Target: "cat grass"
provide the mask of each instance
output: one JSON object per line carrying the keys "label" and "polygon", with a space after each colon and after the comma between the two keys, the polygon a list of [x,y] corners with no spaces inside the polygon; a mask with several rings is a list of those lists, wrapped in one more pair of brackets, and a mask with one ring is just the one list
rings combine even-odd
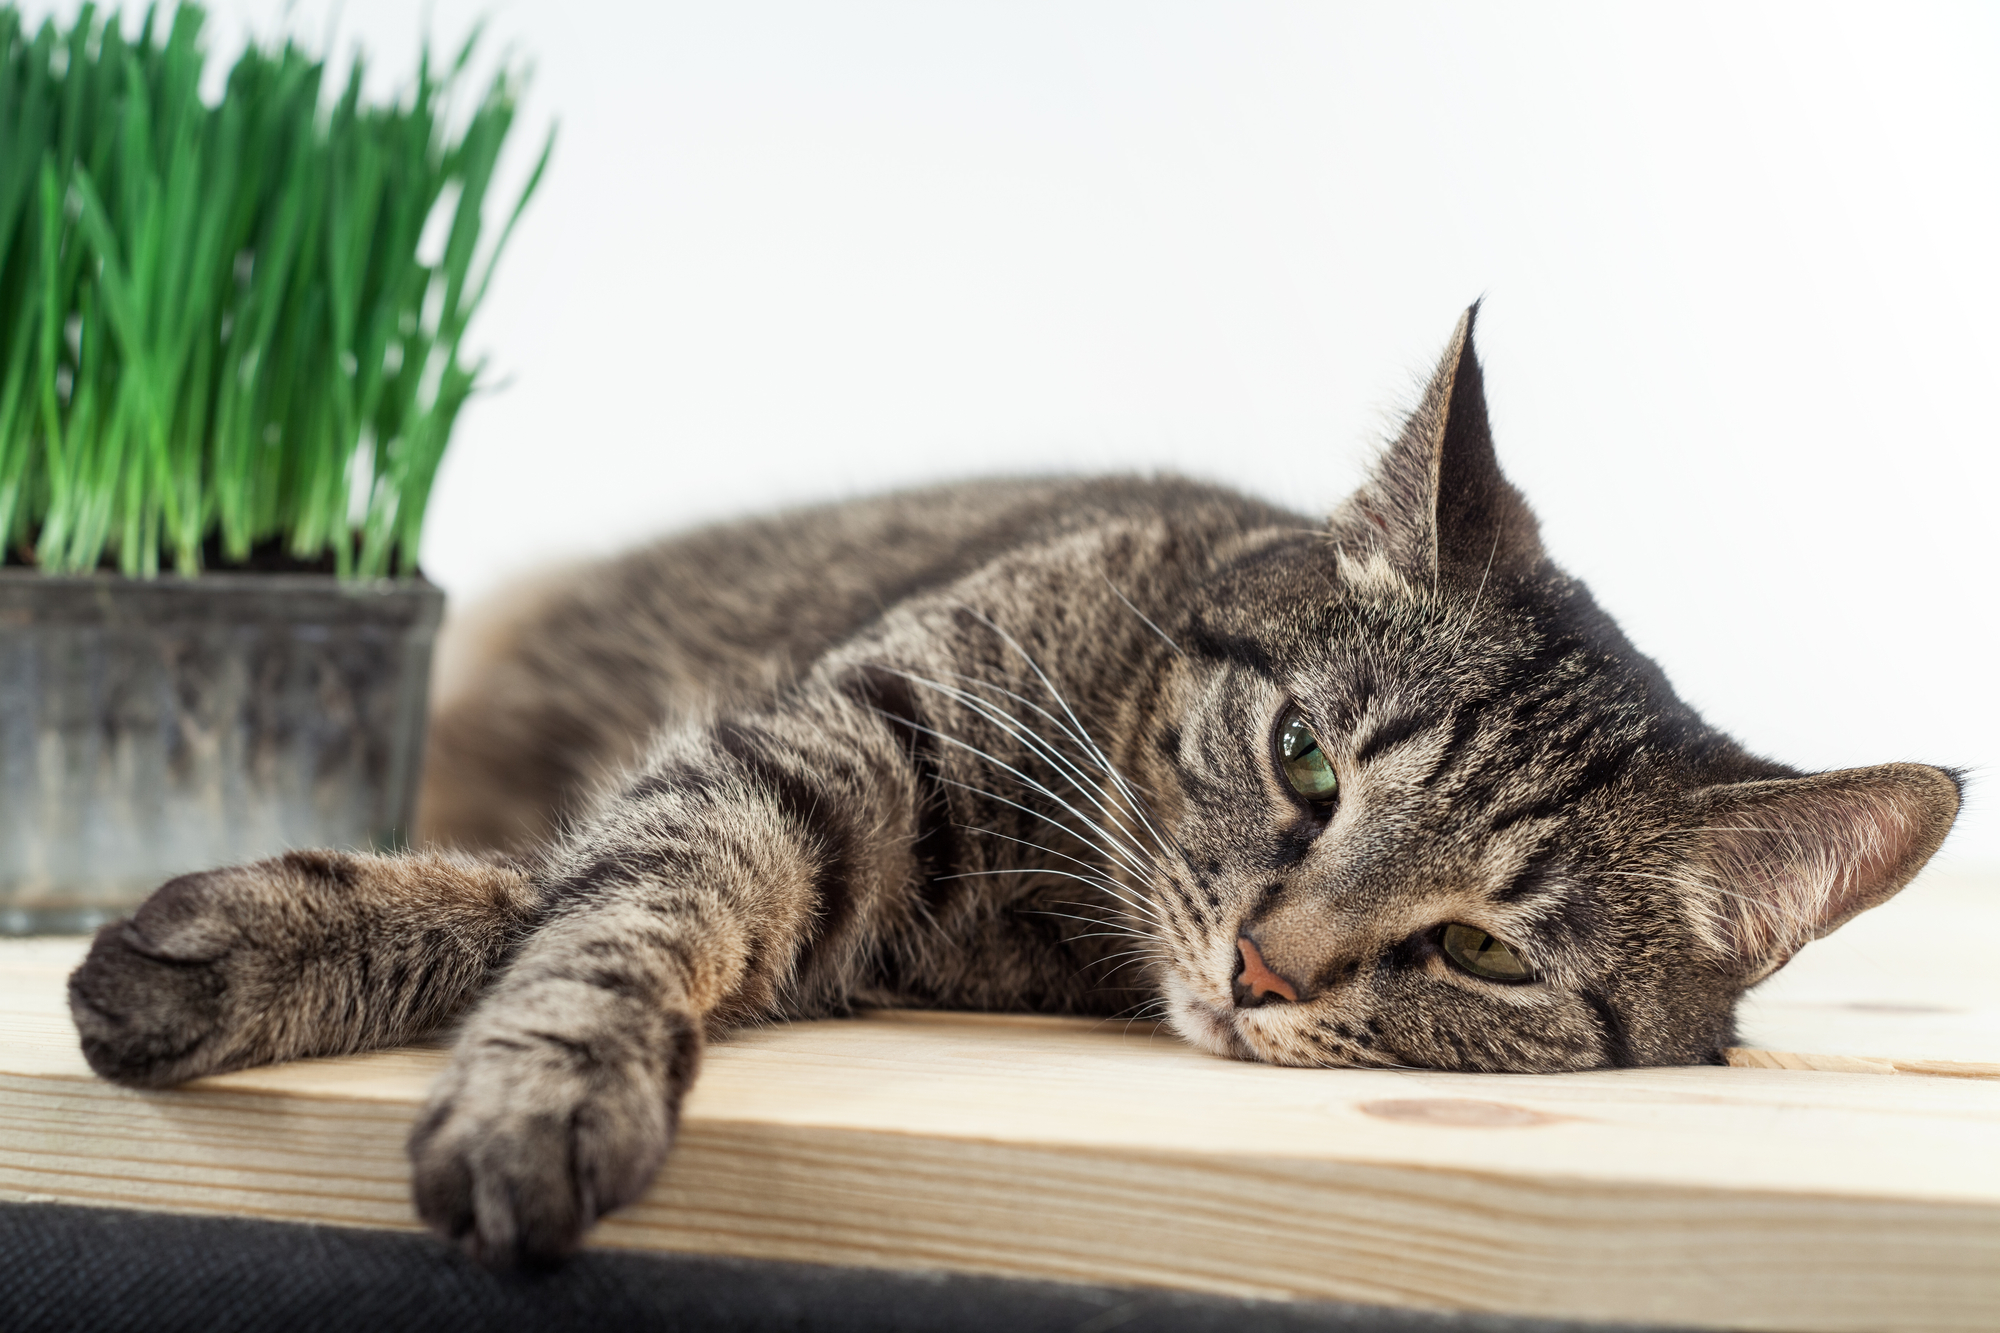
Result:
{"label": "cat grass", "polygon": [[0,5],[0,549],[7,561],[65,575],[112,567],[131,577],[249,563],[331,568],[346,580],[414,574],[428,497],[460,410],[482,383],[484,360],[469,358],[463,340],[513,228],[544,174],[552,134],[495,237],[484,224],[496,166],[516,116],[523,75],[505,67],[459,111],[477,33],[443,66],[425,48],[413,83],[387,104],[364,97],[365,65],[357,55],[343,85],[331,86],[326,60],[289,41],[243,49],[213,105],[202,97],[204,11],[193,5],[148,8],[130,31],[122,15],[85,4],[66,28],[50,19],[31,31],[14,5]]}

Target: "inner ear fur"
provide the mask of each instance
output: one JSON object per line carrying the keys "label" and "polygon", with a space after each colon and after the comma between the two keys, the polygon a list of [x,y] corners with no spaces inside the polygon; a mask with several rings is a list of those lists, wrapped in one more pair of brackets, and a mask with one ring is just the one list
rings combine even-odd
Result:
{"label": "inner ear fur", "polygon": [[1404,577],[1427,584],[1451,579],[1483,583],[1529,574],[1545,559],[1536,521],[1521,494],[1502,476],[1493,447],[1473,334],[1478,303],[1465,311],[1418,405],[1369,478],[1334,514],[1330,528],[1342,552],[1360,560],[1380,551]]}
{"label": "inner ear fur", "polygon": [[1954,774],[1924,765],[1900,763],[1786,779],[1753,781],[1703,789],[1694,795],[1698,871],[1696,927],[1713,949],[1760,977],[1776,969],[1802,946],[1891,897],[1914,877],[1945,839],[1960,806],[1960,785]]}

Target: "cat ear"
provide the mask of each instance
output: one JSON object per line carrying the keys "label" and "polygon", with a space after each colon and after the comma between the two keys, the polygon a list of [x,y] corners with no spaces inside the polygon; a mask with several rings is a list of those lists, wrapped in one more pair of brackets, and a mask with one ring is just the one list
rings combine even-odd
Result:
{"label": "cat ear", "polygon": [[1929,766],[1901,763],[1787,779],[1755,781],[1708,788],[1695,794],[1697,851],[1695,913],[1697,930],[1716,952],[1745,966],[1754,980],[1771,973],[1804,945],[1893,896],[1921,869],[1945,838],[1960,806],[1960,785],[1955,775]]}
{"label": "cat ear", "polygon": [[1345,554],[1360,559],[1381,551],[1404,577],[1426,583],[1452,577],[1479,582],[1527,573],[1544,559],[1536,520],[1519,492],[1502,477],[1491,441],[1481,371],[1473,345],[1477,302],[1464,313],[1420,403],[1365,484],[1332,516],[1332,534]]}

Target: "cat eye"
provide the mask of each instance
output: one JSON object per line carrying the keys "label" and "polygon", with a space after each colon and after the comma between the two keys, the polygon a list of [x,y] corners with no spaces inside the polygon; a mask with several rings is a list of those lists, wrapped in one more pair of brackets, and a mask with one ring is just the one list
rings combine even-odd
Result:
{"label": "cat eye", "polygon": [[1510,947],[1478,928],[1459,923],[1445,925],[1440,936],[1440,945],[1447,958],[1463,970],[1477,977],[1498,982],[1525,982],[1533,979],[1533,972]]}
{"label": "cat eye", "polygon": [[1324,754],[1316,737],[1299,711],[1293,707],[1281,717],[1277,738],[1277,745],[1280,767],[1294,791],[1309,802],[1323,804],[1332,802],[1338,795],[1338,779],[1330,760]]}

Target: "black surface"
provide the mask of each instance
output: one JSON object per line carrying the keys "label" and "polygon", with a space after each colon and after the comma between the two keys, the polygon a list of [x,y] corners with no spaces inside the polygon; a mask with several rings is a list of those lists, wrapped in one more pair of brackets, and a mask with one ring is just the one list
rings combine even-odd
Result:
{"label": "black surface", "polygon": [[966,1333],[1284,1333],[1526,1333],[1579,1326],[1485,1316],[1448,1316],[1322,1303],[1280,1303],[1158,1291],[695,1257],[587,1252],[552,1273],[526,1275],[489,1274],[427,1236],[223,1218],[193,1218],[45,1204],[0,1204],[0,1326],[6,1333],[277,1330],[287,1333],[367,1333],[540,1330],[738,1330],[777,1333],[950,1330]]}

